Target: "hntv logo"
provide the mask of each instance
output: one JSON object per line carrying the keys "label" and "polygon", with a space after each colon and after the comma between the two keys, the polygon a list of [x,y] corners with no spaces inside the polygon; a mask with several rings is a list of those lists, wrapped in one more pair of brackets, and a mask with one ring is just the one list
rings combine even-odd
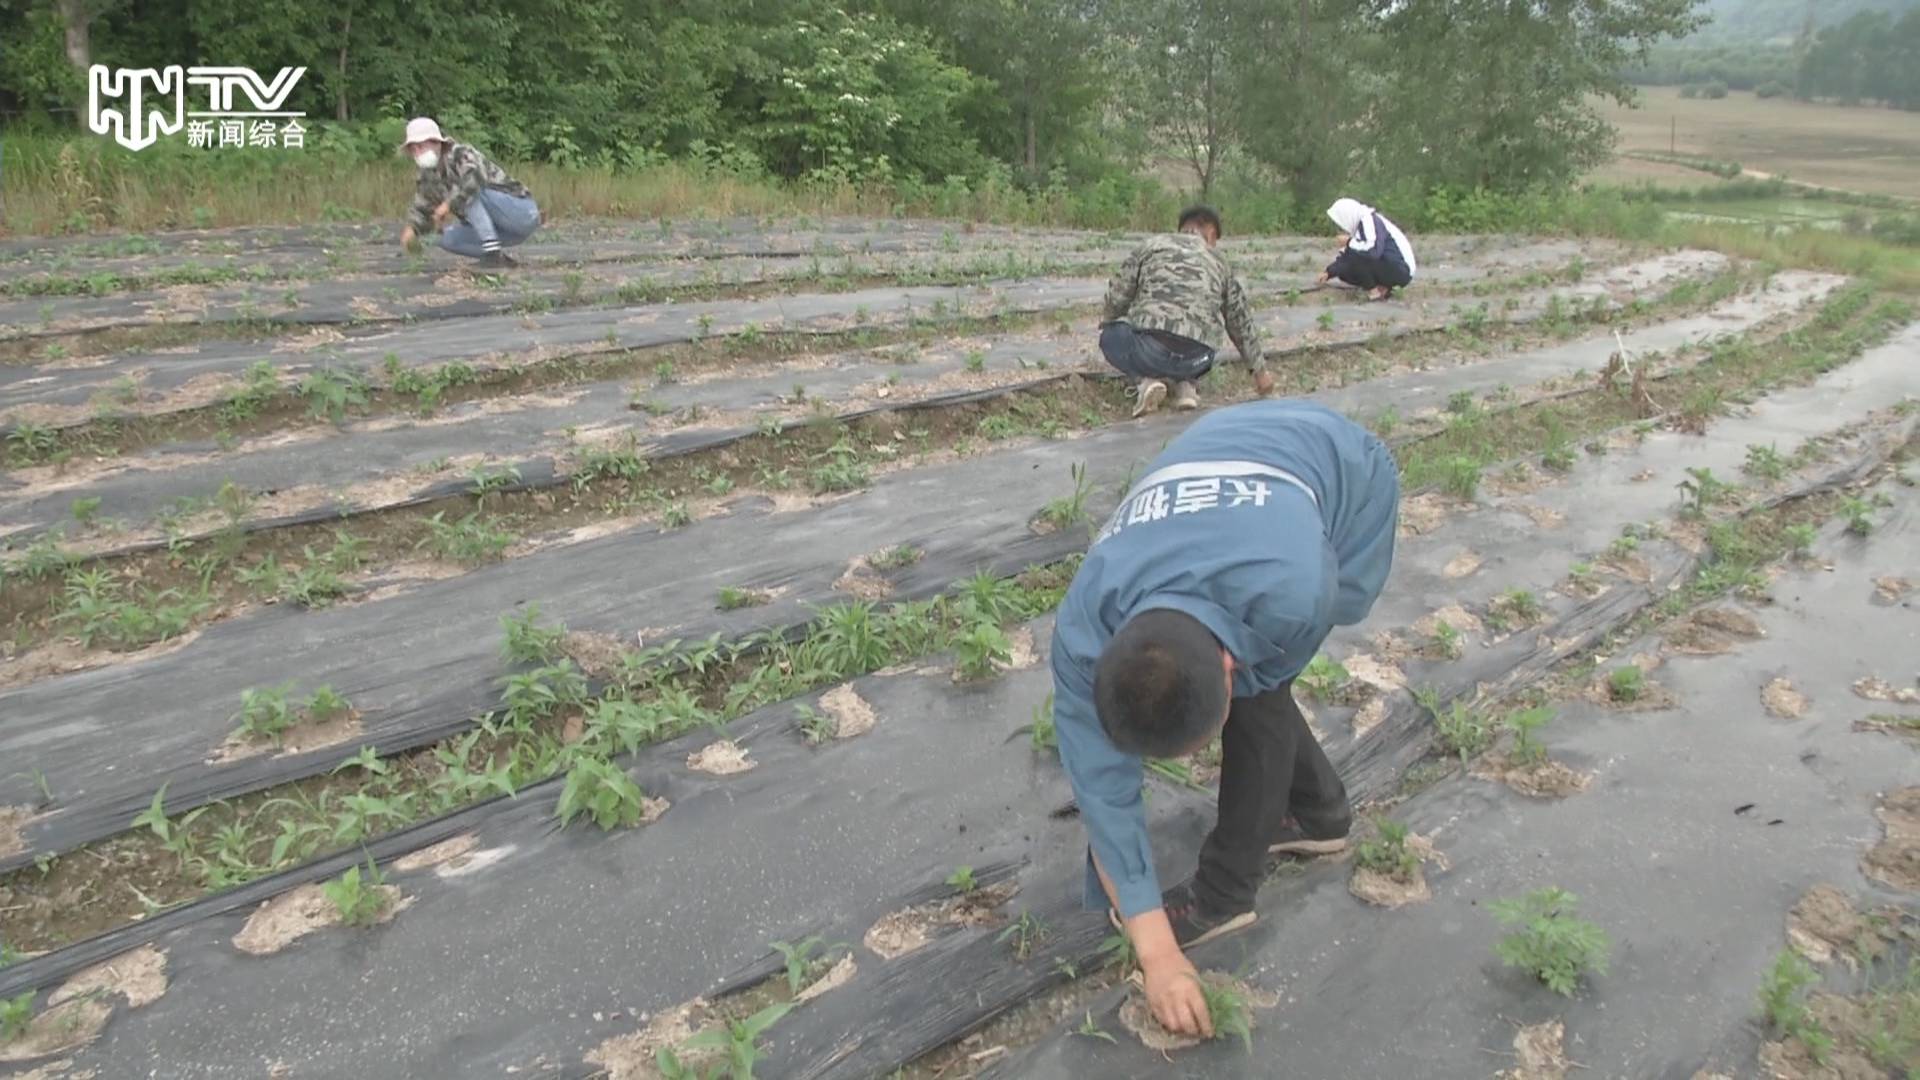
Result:
{"label": "hntv logo", "polygon": [[[100,64],[89,68],[89,129],[97,134],[111,134],[118,143],[136,152],[187,128],[191,146],[212,146],[215,122],[219,123],[219,145],[303,147],[305,130],[297,120],[307,114],[282,109],[306,68],[283,68],[270,84],[250,68],[171,65],[161,69],[112,69]],[[195,87],[194,104],[203,98],[208,108],[189,111],[189,86]]]}

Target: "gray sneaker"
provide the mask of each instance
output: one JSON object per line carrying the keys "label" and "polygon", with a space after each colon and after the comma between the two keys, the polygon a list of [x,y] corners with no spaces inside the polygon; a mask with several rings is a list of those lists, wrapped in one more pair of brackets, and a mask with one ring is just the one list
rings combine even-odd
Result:
{"label": "gray sneaker", "polygon": [[1348,827],[1342,827],[1337,830],[1309,830],[1296,818],[1289,816],[1281,822],[1279,832],[1269,846],[1269,854],[1320,855],[1337,854],[1348,847]]}
{"label": "gray sneaker", "polygon": [[1199,402],[1197,388],[1192,381],[1181,381],[1177,386],[1174,396],[1174,409],[1181,411],[1190,411],[1198,408]]}
{"label": "gray sneaker", "polygon": [[1137,399],[1131,415],[1137,418],[1155,409],[1166,398],[1167,386],[1164,381],[1152,379],[1144,379],[1133,388],[1133,393]]}

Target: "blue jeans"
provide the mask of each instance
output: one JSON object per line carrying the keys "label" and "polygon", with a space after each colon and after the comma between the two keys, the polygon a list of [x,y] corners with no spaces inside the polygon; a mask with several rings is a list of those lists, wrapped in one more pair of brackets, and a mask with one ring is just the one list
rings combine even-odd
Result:
{"label": "blue jeans", "polygon": [[444,229],[439,244],[445,250],[462,256],[477,257],[525,242],[538,227],[541,219],[537,203],[530,197],[520,197],[486,187],[469,201],[460,220]]}
{"label": "blue jeans", "polygon": [[1134,377],[1178,381],[1192,381],[1205,375],[1212,367],[1215,357],[1214,350],[1202,343],[1174,335],[1140,330],[1123,319],[1102,325],[1098,346],[1106,360],[1119,371]]}

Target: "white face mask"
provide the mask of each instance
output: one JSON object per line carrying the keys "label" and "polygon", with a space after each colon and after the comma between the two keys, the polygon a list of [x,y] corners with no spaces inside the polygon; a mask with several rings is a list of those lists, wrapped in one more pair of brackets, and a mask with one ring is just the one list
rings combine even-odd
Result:
{"label": "white face mask", "polygon": [[430,148],[423,151],[414,158],[417,167],[423,170],[435,168],[439,161],[439,151]]}

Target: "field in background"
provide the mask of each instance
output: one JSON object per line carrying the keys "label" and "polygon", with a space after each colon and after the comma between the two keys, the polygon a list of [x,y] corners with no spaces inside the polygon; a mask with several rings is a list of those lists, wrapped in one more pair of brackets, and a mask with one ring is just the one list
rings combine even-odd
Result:
{"label": "field in background", "polygon": [[[1721,100],[1683,99],[1674,87],[1645,87],[1636,109],[1607,105],[1602,112],[1620,133],[1618,151],[1676,152],[1742,164],[1747,170],[1788,177],[1794,180],[1871,194],[1920,197],[1920,114],[1870,107],[1843,107],[1777,99],[1764,101],[1747,92],[1735,92]],[[1591,177],[1607,183],[1654,183],[1698,187],[1711,180],[1693,169],[1620,158]]]}

